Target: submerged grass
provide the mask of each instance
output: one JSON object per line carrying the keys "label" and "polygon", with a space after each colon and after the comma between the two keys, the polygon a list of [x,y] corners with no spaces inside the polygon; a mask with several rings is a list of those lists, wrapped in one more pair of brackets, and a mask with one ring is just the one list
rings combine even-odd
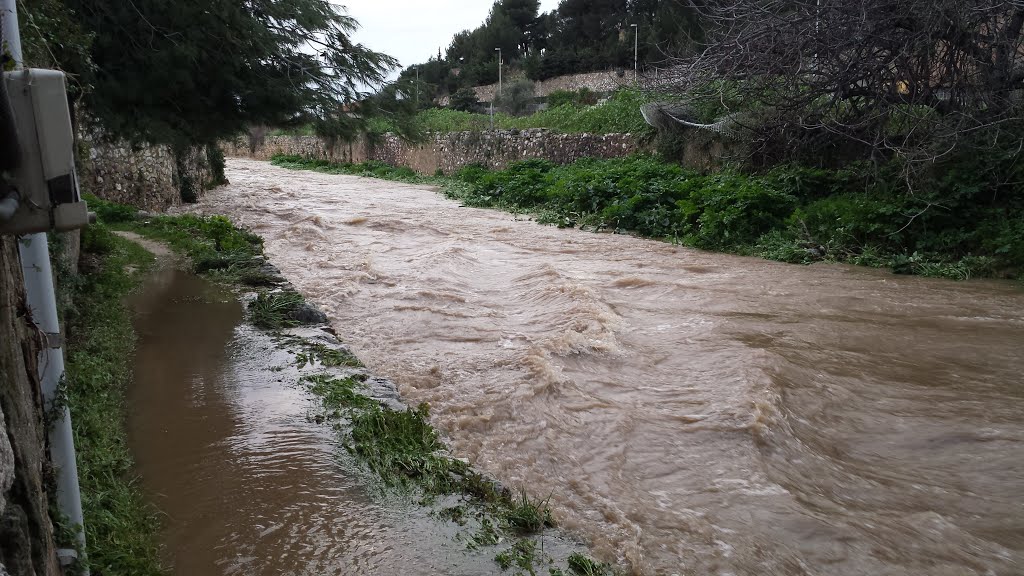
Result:
{"label": "submerged grass", "polygon": [[250,320],[256,327],[272,330],[296,326],[299,322],[291,318],[290,314],[296,310],[304,301],[301,295],[292,291],[284,291],[280,292],[261,292],[247,305]]}
{"label": "submerged grass", "polygon": [[130,313],[123,299],[140,285],[143,273],[153,262],[153,256],[133,242],[114,236],[101,224],[83,230],[83,246],[100,249],[86,254],[95,265],[80,276],[71,296],[71,306],[67,313],[66,382],[68,406],[71,410],[88,550],[87,563],[93,574],[161,575],[157,541],[159,523],[155,512],[146,504],[133,471],[133,460],[127,445],[125,391],[131,380],[131,365],[135,342]]}

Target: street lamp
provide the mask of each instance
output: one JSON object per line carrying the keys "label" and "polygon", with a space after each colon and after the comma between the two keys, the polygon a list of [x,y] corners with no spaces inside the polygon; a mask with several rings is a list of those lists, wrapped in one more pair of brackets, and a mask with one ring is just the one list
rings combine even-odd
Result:
{"label": "street lamp", "polygon": [[638,24],[635,23],[630,25],[634,29],[635,33],[634,44],[634,84],[637,84],[638,68]]}
{"label": "street lamp", "polygon": [[494,49],[498,52],[499,57],[498,66],[499,79],[498,94],[500,97],[502,90],[502,61],[501,48],[499,47]]}

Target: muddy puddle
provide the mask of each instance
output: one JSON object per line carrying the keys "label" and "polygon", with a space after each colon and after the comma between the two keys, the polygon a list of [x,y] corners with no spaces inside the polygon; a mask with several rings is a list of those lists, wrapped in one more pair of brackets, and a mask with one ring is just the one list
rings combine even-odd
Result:
{"label": "muddy puddle", "polygon": [[134,384],[129,397],[130,439],[145,492],[164,514],[163,555],[173,574],[193,576],[245,575],[460,574],[469,575],[494,573],[494,548],[469,552],[455,524],[438,521],[429,509],[418,505],[412,497],[383,490],[341,449],[335,431],[312,420],[310,397],[294,384],[301,376],[292,356],[267,335],[242,324],[243,306],[233,293],[167,265],[153,274],[133,303],[138,341]]}

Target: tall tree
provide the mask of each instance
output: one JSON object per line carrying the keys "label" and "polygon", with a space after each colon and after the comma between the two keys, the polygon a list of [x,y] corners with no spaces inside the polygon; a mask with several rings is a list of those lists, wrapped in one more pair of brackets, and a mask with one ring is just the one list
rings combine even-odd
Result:
{"label": "tall tree", "polygon": [[677,59],[675,88],[710,106],[729,105],[723,114],[755,106],[761,110],[757,122],[746,128],[752,138],[765,138],[786,132],[795,138],[821,133],[869,148],[876,157],[893,155],[930,162],[961,146],[1011,139],[1017,143],[1022,134],[1005,133],[1006,128],[1019,125],[1023,112],[1019,96],[1024,80],[1024,2],[1000,0],[743,0],[726,3],[709,3],[702,11],[708,39],[701,53]]}
{"label": "tall tree", "polygon": [[95,34],[90,54],[96,67],[88,79],[93,88],[85,98],[89,110],[109,132],[126,138],[175,143],[210,142],[243,129],[250,124],[281,124],[297,121],[314,121],[324,133],[347,134],[356,129],[359,119],[344,113],[345,106],[362,98],[371,86],[380,84],[397,61],[349,40],[358,23],[327,0],[194,0],[186,3],[173,0],[135,0],[128,2],[109,2],[105,0],[64,0],[76,12],[84,29]]}

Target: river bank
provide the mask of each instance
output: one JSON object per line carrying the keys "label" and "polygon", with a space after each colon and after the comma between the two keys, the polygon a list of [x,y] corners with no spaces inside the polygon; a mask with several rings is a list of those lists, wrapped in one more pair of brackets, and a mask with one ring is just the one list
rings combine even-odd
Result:
{"label": "river bank", "polygon": [[[106,399],[104,428],[82,419],[81,441],[107,441],[120,448],[117,471],[104,469],[102,459],[93,467],[99,477],[109,473],[122,481],[127,500],[115,507],[106,502],[85,508],[93,565],[110,574],[159,574],[154,507],[141,500],[140,487],[165,511],[162,566],[182,574],[275,573],[318,565],[318,573],[388,569],[411,573],[475,574],[513,568],[534,572],[601,574],[610,569],[585,557],[579,545],[553,529],[546,503],[482,476],[449,452],[441,436],[429,426],[427,406],[405,407],[391,382],[370,374],[333,334],[322,313],[307,304],[263,257],[260,238],[233,227],[225,218],[187,216],[134,219],[134,210],[93,200],[101,219],[124,235],[140,234],[171,246],[185,259],[153,267],[153,257],[121,235],[112,235],[103,223],[86,233],[85,285],[97,283],[93,275],[106,270],[105,283],[118,282],[97,301],[90,291],[78,291],[74,303],[81,308],[104,309],[117,318],[118,345],[107,356],[92,358],[73,348],[70,375],[86,366],[118,375],[103,382],[103,390],[79,388],[81,394],[71,398],[73,413],[86,412],[97,395]],[[300,485],[271,497],[257,515],[268,533],[231,532],[231,522],[245,506],[231,506],[232,494],[265,493],[270,486],[288,485],[289,473]],[[253,440],[227,441],[220,431],[285,419],[284,427],[255,433],[263,442],[254,454],[217,454],[227,445],[252,450]],[[273,506],[299,506],[313,515],[280,512],[293,528],[274,537],[276,554],[262,548],[275,525]],[[232,398],[244,398],[259,410],[245,418],[214,415],[230,408]],[[237,489],[225,492],[219,480],[197,501],[175,495],[202,493],[205,480],[239,475]],[[355,522],[368,527],[365,533],[323,539],[337,525]],[[342,505],[333,518],[314,503],[325,492]],[[107,494],[110,486],[84,480],[83,492]],[[94,337],[96,322],[80,322],[75,329],[85,337]],[[125,382],[126,374],[137,342],[134,383]],[[378,553],[382,539],[406,543],[402,552],[388,546]],[[116,530],[131,530],[134,547],[124,545]],[[200,398],[194,398],[193,381],[208,381]],[[157,251],[163,246],[134,235],[134,239]],[[252,526],[252,516],[238,518],[239,526]],[[135,331],[124,323],[133,308]],[[342,480],[348,492],[326,487]],[[209,427],[213,419],[224,420],[227,426]],[[137,467],[123,446],[132,445]],[[246,558],[240,563],[227,558],[237,553]],[[279,444],[266,435],[284,434]],[[125,524],[125,514],[141,520]],[[210,457],[189,462],[196,453]],[[203,271],[204,281],[189,270]],[[178,555],[182,545],[190,555]]]}
{"label": "river bank", "polygon": [[[410,169],[372,161],[355,164],[279,154],[270,159],[277,166],[336,174],[349,174],[437,186],[445,195],[468,206],[494,208],[535,217],[538,222],[565,227],[632,234],[701,249],[752,256],[790,263],[839,262],[891,270],[895,273],[962,280],[980,277],[1017,278],[1024,268],[1024,201],[1013,184],[991,182],[991,172],[1012,180],[1019,169],[1011,158],[991,158],[984,169],[971,165],[954,165],[951,176],[936,174],[923,191],[908,190],[900,180],[899,166],[892,164],[871,170],[859,165],[836,171],[785,165],[757,174],[728,170],[707,175],[652,156],[637,155],[611,159],[584,158],[568,164],[536,159],[513,162],[499,171],[472,164],[446,174],[420,175]],[[976,169],[978,176],[962,176]]]}

